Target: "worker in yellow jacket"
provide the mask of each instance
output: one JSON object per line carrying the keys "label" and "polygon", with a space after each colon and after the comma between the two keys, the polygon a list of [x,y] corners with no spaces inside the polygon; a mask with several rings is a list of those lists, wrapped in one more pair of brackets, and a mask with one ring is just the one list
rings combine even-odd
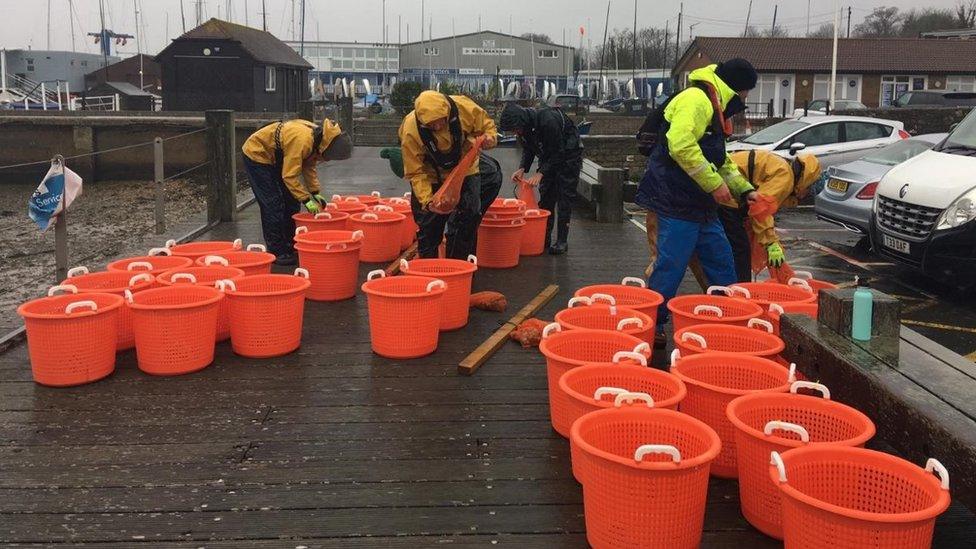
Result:
{"label": "worker in yellow jacket", "polygon": [[263,236],[269,251],[277,256],[276,263],[280,265],[293,265],[297,263],[293,242],[295,227],[292,215],[299,212],[302,204],[312,213],[319,213],[327,201],[320,193],[320,185],[317,174],[317,164],[324,161],[348,159],[352,151],[352,139],[333,121],[324,119],[321,125],[304,120],[293,120],[273,122],[254,132],[243,144],[244,163],[253,192],[260,208]]}
{"label": "worker in yellow jacket", "polygon": [[497,145],[497,132],[494,122],[487,112],[466,96],[444,94],[434,91],[424,91],[416,98],[413,111],[405,117],[399,129],[399,134],[402,150],[404,177],[411,185],[413,217],[418,227],[418,254],[424,258],[437,257],[438,249],[447,229],[446,254],[448,258],[464,259],[475,252],[477,231],[481,216],[479,163],[475,162],[467,173],[462,186],[460,200],[454,212],[446,215],[433,212],[427,209],[431,199],[444,180],[472,145],[470,141],[479,136],[485,136],[483,148],[490,149]]}

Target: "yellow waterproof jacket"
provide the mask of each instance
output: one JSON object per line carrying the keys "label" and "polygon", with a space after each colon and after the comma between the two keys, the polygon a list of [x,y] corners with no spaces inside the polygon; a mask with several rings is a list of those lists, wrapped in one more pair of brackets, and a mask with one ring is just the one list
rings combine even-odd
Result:
{"label": "yellow waterproof jacket", "polygon": [[[282,178],[290,193],[300,202],[307,202],[313,194],[320,194],[320,185],[317,175],[317,165],[321,160],[321,154],[341,132],[340,125],[326,118],[322,123],[323,135],[317,151],[312,150],[314,140],[313,129],[318,125],[305,120],[290,120],[283,122],[280,136],[283,159],[281,170]],[[275,154],[276,150],[275,135],[279,122],[273,122],[254,132],[245,142],[242,148],[243,154],[252,161],[261,164],[272,165],[276,163]],[[304,187],[299,179],[300,174],[304,182]]]}
{"label": "yellow waterproof jacket", "polygon": [[[715,166],[707,161],[700,147],[699,142],[712,122],[714,113],[713,104],[705,92],[697,88],[690,88],[675,96],[665,108],[664,117],[670,125],[666,134],[669,153],[672,159],[706,192],[710,193],[717,189],[724,181],[732,193],[737,196],[753,189],[739,171],[734,162],[726,154],[726,160],[722,166]],[[715,74],[716,64],[694,70],[689,76],[689,83],[704,82],[716,90],[721,107],[725,109],[736,93]]]}
{"label": "yellow waterproof jacket", "polygon": [[[419,134],[418,123],[425,124],[437,119],[449,117],[450,107],[444,95],[438,92],[429,90],[421,93],[415,101],[415,109],[405,117],[399,129],[399,136],[402,149],[404,177],[410,183],[413,194],[422,205],[427,205],[433,194],[433,185],[438,182],[437,174],[431,164],[426,161],[427,151]],[[494,122],[487,112],[468,97],[460,95],[452,95],[451,98],[457,106],[463,140],[461,153],[462,157],[471,147],[468,138],[484,135],[498,136]],[[449,127],[433,132],[438,151],[447,152],[453,144]],[[479,173],[479,163],[475,162],[467,174],[472,175]],[[446,177],[447,173],[442,173],[442,177]]]}
{"label": "yellow waterproof jacket", "polygon": [[[749,170],[749,161],[750,151],[739,151],[730,154],[730,158],[761,195],[772,197],[776,200],[780,210],[796,206],[798,202],[797,194],[802,195],[820,176],[819,162],[813,155],[802,155],[798,158],[804,163],[804,169],[800,181],[795,184],[791,161],[766,150],[755,150],[752,174]],[[749,222],[752,230],[760,243],[765,246],[779,240],[775,230],[773,217],[770,216],[761,222],[751,218]]]}

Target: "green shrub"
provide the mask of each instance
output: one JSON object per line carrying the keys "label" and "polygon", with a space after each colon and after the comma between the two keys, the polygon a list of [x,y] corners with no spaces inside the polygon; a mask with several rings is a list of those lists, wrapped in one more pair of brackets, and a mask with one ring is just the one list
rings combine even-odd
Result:
{"label": "green shrub", "polygon": [[406,81],[396,83],[393,87],[390,97],[390,103],[400,116],[405,116],[413,110],[415,100],[419,94],[424,90],[422,86],[419,82]]}

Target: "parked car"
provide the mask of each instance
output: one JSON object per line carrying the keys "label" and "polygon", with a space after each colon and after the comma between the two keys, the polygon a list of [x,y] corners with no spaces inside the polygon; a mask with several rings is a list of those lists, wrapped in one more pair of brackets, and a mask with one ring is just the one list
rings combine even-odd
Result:
{"label": "parked car", "polygon": [[581,106],[581,99],[578,95],[572,94],[558,94],[549,97],[546,102],[547,106],[560,108],[567,111],[575,111]]}
{"label": "parked car", "polygon": [[[794,109],[793,116],[795,118],[806,116],[814,116],[825,115],[827,110],[827,105],[829,101],[825,99],[818,99],[810,102],[807,106],[806,113],[803,108]],[[835,100],[834,104],[831,108],[831,111],[840,111],[863,110],[868,107],[859,101],[851,100]]]}
{"label": "parked car", "polygon": [[909,137],[902,122],[891,120],[851,116],[826,115],[802,117],[783,121],[768,127],[738,141],[727,144],[727,151],[758,149],[770,150],[782,156],[788,156],[792,145],[801,143],[805,145],[805,152],[816,155],[824,168],[856,159],[871,149],[879,148]]}
{"label": "parked car", "polygon": [[973,175],[976,171],[976,110],[974,110],[936,146],[893,168],[883,177],[878,187],[872,209],[871,240],[874,250],[895,261],[916,267],[939,278],[948,278],[959,287],[976,285],[976,279],[973,275],[976,264],[976,180]]}
{"label": "parked car", "polygon": [[976,106],[976,93],[972,92],[962,92],[931,90],[920,90],[916,91],[909,91],[902,94],[891,104],[891,107],[898,108],[920,108],[943,107],[971,107]]}
{"label": "parked car", "polygon": [[815,210],[818,218],[841,226],[861,235],[868,235],[873,199],[881,178],[895,166],[912,158],[930,149],[947,137],[946,133],[922,135],[899,141],[882,148],[870,152],[855,161],[829,167],[824,176],[826,183],[823,190],[815,196]]}

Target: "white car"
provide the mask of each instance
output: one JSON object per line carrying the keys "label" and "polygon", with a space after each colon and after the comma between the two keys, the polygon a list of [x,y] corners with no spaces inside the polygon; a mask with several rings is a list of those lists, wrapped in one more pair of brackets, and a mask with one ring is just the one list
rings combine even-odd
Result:
{"label": "white car", "polygon": [[789,156],[794,145],[802,144],[804,152],[817,156],[823,168],[851,161],[864,155],[868,150],[882,147],[910,136],[904,129],[903,123],[898,121],[865,117],[828,115],[803,117],[783,121],[763,129],[739,141],[729,143],[726,148],[730,152],[755,149],[769,150],[785,157]]}
{"label": "white car", "polygon": [[[813,101],[808,104],[805,113],[803,108],[795,108],[793,114],[793,118],[800,118],[804,116],[821,116],[826,115],[828,100],[819,99]],[[862,110],[868,108],[864,104],[854,100],[835,100],[834,105],[830,111],[841,111]]]}

